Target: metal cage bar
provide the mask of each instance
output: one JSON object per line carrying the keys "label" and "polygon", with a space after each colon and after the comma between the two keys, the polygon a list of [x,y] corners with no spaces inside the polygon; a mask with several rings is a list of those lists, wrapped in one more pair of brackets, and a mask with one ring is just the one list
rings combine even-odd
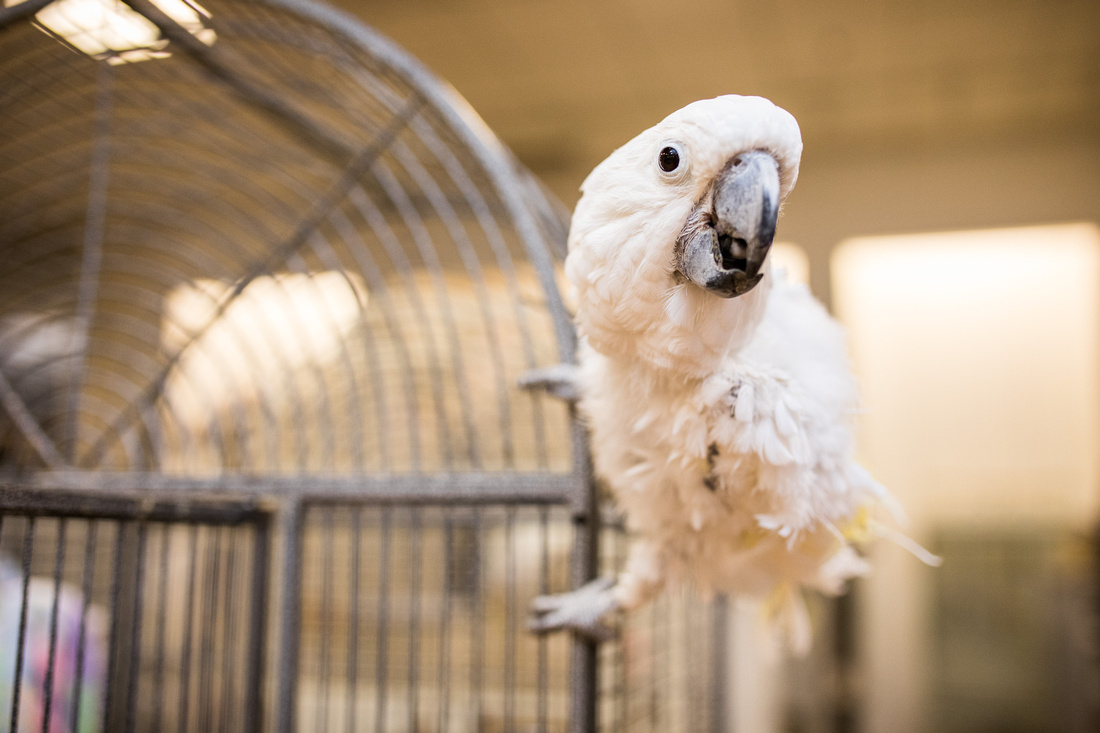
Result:
{"label": "metal cage bar", "polygon": [[[10,692],[9,729],[130,730],[159,728],[170,719],[174,730],[188,730],[190,724],[206,730],[263,730],[261,683],[265,676],[263,656],[267,640],[266,613],[270,514],[251,503],[220,499],[208,502],[166,497],[150,500],[102,491],[77,494],[48,490],[0,490],[0,583],[6,596],[11,589],[23,610],[17,630],[19,647],[36,650],[30,667],[18,664],[7,691],[0,674],[0,698]],[[14,572],[3,556],[17,547],[20,570]],[[171,697],[180,701],[179,717],[164,717]],[[186,584],[172,583],[171,567],[191,577]],[[187,695],[193,676],[200,684],[199,696]],[[207,576],[209,583],[196,584],[196,574]],[[200,656],[201,674],[189,657]],[[220,687],[216,696],[210,694],[216,678]]]}

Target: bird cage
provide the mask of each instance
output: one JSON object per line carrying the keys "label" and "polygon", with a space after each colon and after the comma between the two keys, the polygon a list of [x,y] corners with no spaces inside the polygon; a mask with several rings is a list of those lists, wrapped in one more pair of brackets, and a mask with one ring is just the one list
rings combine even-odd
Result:
{"label": "bird cage", "polygon": [[574,335],[556,284],[568,220],[457,94],[390,42],[339,12],[300,0],[9,0],[0,11],[0,611],[0,717],[15,731],[201,730],[548,731],[632,730],[644,718],[654,730],[719,730],[721,616],[683,596],[664,600],[604,648],[563,635],[536,638],[523,630],[527,604],[537,594],[570,589],[620,562],[621,531],[600,525],[582,430],[567,403],[515,387],[523,371],[573,359]]}

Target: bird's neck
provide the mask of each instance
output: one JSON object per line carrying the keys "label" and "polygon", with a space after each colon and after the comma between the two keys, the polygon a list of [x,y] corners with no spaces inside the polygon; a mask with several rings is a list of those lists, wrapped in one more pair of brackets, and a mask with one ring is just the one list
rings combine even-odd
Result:
{"label": "bird's neck", "polygon": [[580,319],[582,330],[592,347],[609,358],[620,362],[641,373],[646,373],[657,382],[705,378],[718,369],[722,362],[747,344],[763,317],[771,281],[768,275],[756,288],[742,296],[730,299],[721,298],[689,284],[671,286],[663,300],[633,310],[628,328],[623,320],[616,319],[608,324],[603,318]]}

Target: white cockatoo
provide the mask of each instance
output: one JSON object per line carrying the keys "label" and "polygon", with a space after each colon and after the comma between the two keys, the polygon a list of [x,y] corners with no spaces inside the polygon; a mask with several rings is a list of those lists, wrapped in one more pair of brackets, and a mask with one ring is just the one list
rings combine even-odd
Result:
{"label": "white cockatoo", "polygon": [[[797,180],[802,143],[796,119],[764,98],[729,95],[690,104],[616,150],[587,177],[572,220],[565,273],[575,293],[580,349],[574,379],[581,413],[589,425],[594,469],[612,491],[634,536],[624,571],[615,579],[602,579],[571,593],[535,599],[533,630],[570,628],[598,639],[608,635],[607,613],[639,607],[672,579],[692,581],[700,590],[768,596],[801,645],[809,638],[800,589],[808,587],[834,593],[867,566],[851,545],[867,533],[870,508],[887,500],[882,488],[853,459],[853,422],[857,396],[841,328],[803,286],[788,283],[767,260],[780,207]],[[527,377],[526,384],[562,387],[563,371],[550,369]]]}

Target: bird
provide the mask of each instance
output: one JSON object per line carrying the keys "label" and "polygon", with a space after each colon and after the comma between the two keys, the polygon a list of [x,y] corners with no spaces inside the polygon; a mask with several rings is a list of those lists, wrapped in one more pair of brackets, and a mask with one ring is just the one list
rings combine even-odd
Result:
{"label": "bird", "polygon": [[798,177],[802,143],[799,125],[791,114],[762,97],[726,95],[690,103],[617,149],[585,178],[569,229],[565,273],[575,301],[578,342],[577,364],[546,367],[523,376],[520,383],[575,400],[588,429],[594,471],[612,493],[632,538],[624,567],[616,578],[600,578],[572,592],[535,598],[528,626],[538,634],[565,628],[597,641],[615,634],[615,618],[648,602],[671,581],[689,581],[704,594],[724,593],[761,597],[795,649],[806,649],[811,635],[803,594],[806,589],[839,594],[848,580],[869,570],[859,547],[884,524],[875,518],[881,507],[896,510],[896,501],[854,458],[854,419],[860,405],[842,328],[802,284],[789,283],[769,258],[779,214]]}

